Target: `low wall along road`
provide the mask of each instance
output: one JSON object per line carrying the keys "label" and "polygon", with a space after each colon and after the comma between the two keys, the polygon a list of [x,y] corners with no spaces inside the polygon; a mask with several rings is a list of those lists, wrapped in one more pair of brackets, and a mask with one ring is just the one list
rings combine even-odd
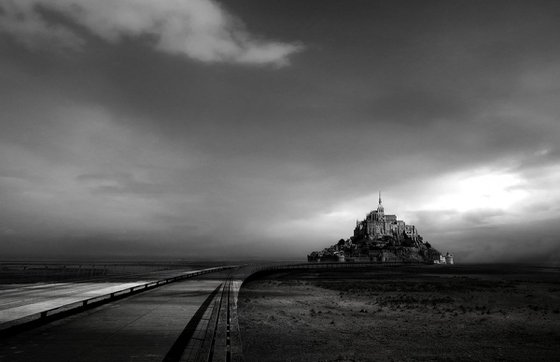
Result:
{"label": "low wall along road", "polygon": [[[119,288],[112,286],[107,293],[79,299],[80,293],[46,303],[33,303],[33,299],[26,307],[21,305],[2,310],[0,360],[19,361],[39,360],[44,361],[121,361],[125,360],[156,361],[242,361],[243,357],[237,317],[237,301],[239,290],[246,279],[257,272],[287,270],[326,268],[355,268],[370,265],[369,263],[320,263],[288,264],[277,264],[233,266],[225,266],[191,271],[162,279]],[[70,299],[69,304],[59,304]]]}

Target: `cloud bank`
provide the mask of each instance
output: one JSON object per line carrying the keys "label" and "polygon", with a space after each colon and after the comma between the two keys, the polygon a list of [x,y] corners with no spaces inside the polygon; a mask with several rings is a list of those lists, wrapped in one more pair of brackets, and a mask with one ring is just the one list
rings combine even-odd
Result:
{"label": "cloud bank", "polygon": [[[4,257],[121,256],[189,258],[299,258],[351,235],[355,221],[377,206],[377,191],[381,188],[385,210],[417,226],[421,235],[440,251],[454,252],[457,262],[560,262],[560,149],[557,144],[560,134],[560,49],[558,45],[560,2],[519,3],[492,1],[484,4],[465,2],[402,3],[352,2],[342,15],[339,0],[324,0],[319,8],[300,1],[264,2],[229,2],[230,10],[264,34],[282,39],[298,39],[309,45],[295,66],[276,71],[192,61],[145,50],[147,42],[163,50],[173,39],[163,40],[164,28],[183,15],[171,14],[156,24],[153,15],[172,5],[137,1],[124,11],[118,7],[129,3],[121,0],[109,1],[72,2],[20,0],[9,5],[21,29],[17,37],[39,47],[56,42],[81,52],[29,51],[0,33],[0,254]],[[200,25],[187,22],[194,29],[213,28],[227,22],[230,31],[244,28],[220,9],[226,20]],[[245,52],[229,62],[258,57],[247,47]],[[8,20],[7,1],[0,0],[0,18]],[[256,42],[245,30],[235,41]],[[197,9],[197,19],[217,19]],[[254,51],[267,51],[266,42],[260,41]]]}
{"label": "cloud bank", "polygon": [[140,0],[2,0],[0,4],[0,29],[15,36],[19,41],[31,48],[57,44],[66,48],[78,49],[86,43],[85,30],[113,44],[127,37],[144,37],[151,40],[156,49],[169,54],[181,54],[202,62],[226,62],[250,64],[269,64],[280,66],[289,65],[289,56],[301,50],[301,44],[279,42],[262,39],[249,33],[242,22],[227,12],[216,2],[209,0],[166,0],[162,1]]}

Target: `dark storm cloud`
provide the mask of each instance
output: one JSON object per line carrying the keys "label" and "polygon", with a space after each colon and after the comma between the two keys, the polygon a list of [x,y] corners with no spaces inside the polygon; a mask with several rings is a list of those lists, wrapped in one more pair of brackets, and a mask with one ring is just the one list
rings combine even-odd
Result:
{"label": "dark storm cloud", "polygon": [[[172,33],[188,36],[190,30],[153,28],[167,5],[152,5],[131,12],[140,23],[133,32],[118,10],[108,18],[109,29],[102,29],[97,18],[108,10],[102,1],[0,2],[25,16],[21,24],[4,10],[0,48],[2,125],[0,137],[0,189],[4,207],[0,212],[3,240],[21,241],[21,245],[41,245],[41,237],[64,240],[60,245],[100,244],[103,250],[124,254],[136,242],[144,251],[154,250],[174,256],[174,250],[211,256],[216,250],[228,250],[232,256],[257,255],[300,255],[351,234],[354,220],[375,206],[377,189],[384,189],[390,211],[410,218],[428,240],[468,254],[464,261],[481,257],[461,246],[470,239],[469,228],[477,228],[477,241],[497,237],[533,208],[529,229],[540,235],[538,218],[560,216],[556,203],[560,198],[553,185],[560,179],[557,140],[560,130],[559,114],[560,54],[558,46],[560,8],[556,2],[384,1],[235,2],[224,7],[214,2],[200,1],[212,14],[238,16],[246,26],[228,21],[215,23],[220,35],[200,42],[203,49],[188,48],[162,49],[161,42]],[[46,21],[60,25],[57,31],[43,34],[57,38],[71,34],[80,38],[79,51],[48,50],[38,33]],[[249,34],[225,53],[215,52],[215,44],[238,32]],[[260,59],[283,67],[252,67],[268,43],[285,50]],[[487,254],[506,259],[506,240]],[[553,250],[553,238],[543,236],[540,250]],[[205,63],[198,50],[219,58]],[[71,3],[83,8],[83,15],[74,12]],[[152,30],[157,32],[156,40],[143,36]],[[177,5],[186,17],[189,5]],[[300,42],[307,48],[294,56]],[[196,28],[196,40],[206,34]],[[285,39],[284,44],[261,39]],[[43,47],[25,47],[30,41]]]}

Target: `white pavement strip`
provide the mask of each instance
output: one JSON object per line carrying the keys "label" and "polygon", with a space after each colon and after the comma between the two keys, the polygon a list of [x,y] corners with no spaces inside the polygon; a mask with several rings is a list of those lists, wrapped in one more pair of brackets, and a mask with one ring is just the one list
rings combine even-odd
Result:
{"label": "white pavement strip", "polygon": [[[102,288],[122,285],[122,282],[117,283],[105,282],[103,283],[60,283],[44,284],[40,287],[30,288],[23,288],[19,290],[15,290],[3,291],[0,298],[0,310],[9,309],[15,307],[22,306],[26,304],[32,304],[55,298],[70,297],[77,295],[83,295],[84,293],[91,292],[96,293],[96,291]],[[142,283],[142,281],[136,281],[133,283]]]}
{"label": "white pavement strip", "polygon": [[239,292],[244,280],[242,279],[234,279],[232,282],[232,288],[234,299],[233,303],[234,303],[235,306],[237,306],[237,304]]}
{"label": "white pavement strip", "polygon": [[105,295],[171,277],[182,276],[193,274],[203,270],[192,270],[181,272],[173,270],[155,273],[145,280],[137,280],[128,283],[104,282],[68,283],[59,283],[41,284],[17,288],[10,288],[1,290],[0,297],[0,324],[31,316],[49,310],[61,307],[69,304]]}
{"label": "white pavement strip", "polygon": [[[87,299],[112,293],[148,283],[149,281],[138,281],[130,283],[84,283],[76,283],[73,287],[70,285],[65,285],[63,292],[53,284],[49,294],[48,284],[43,288],[45,291],[38,295],[32,290],[28,290],[28,295],[24,296],[19,295],[19,298],[24,300],[26,304],[0,310],[0,323],[3,323],[39,313],[43,311],[60,307]],[[3,294],[0,298],[0,304],[5,303],[5,297]]]}

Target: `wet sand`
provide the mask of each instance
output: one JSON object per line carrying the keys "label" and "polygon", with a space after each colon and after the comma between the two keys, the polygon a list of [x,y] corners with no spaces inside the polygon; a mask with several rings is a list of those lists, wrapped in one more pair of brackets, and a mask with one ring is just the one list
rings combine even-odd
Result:
{"label": "wet sand", "polygon": [[504,360],[511,361],[560,361],[560,268],[501,265],[497,266],[430,266],[374,267],[370,269],[307,271],[262,275],[244,284],[239,297],[238,311],[244,354],[248,361],[449,361],[467,360],[479,361]]}

